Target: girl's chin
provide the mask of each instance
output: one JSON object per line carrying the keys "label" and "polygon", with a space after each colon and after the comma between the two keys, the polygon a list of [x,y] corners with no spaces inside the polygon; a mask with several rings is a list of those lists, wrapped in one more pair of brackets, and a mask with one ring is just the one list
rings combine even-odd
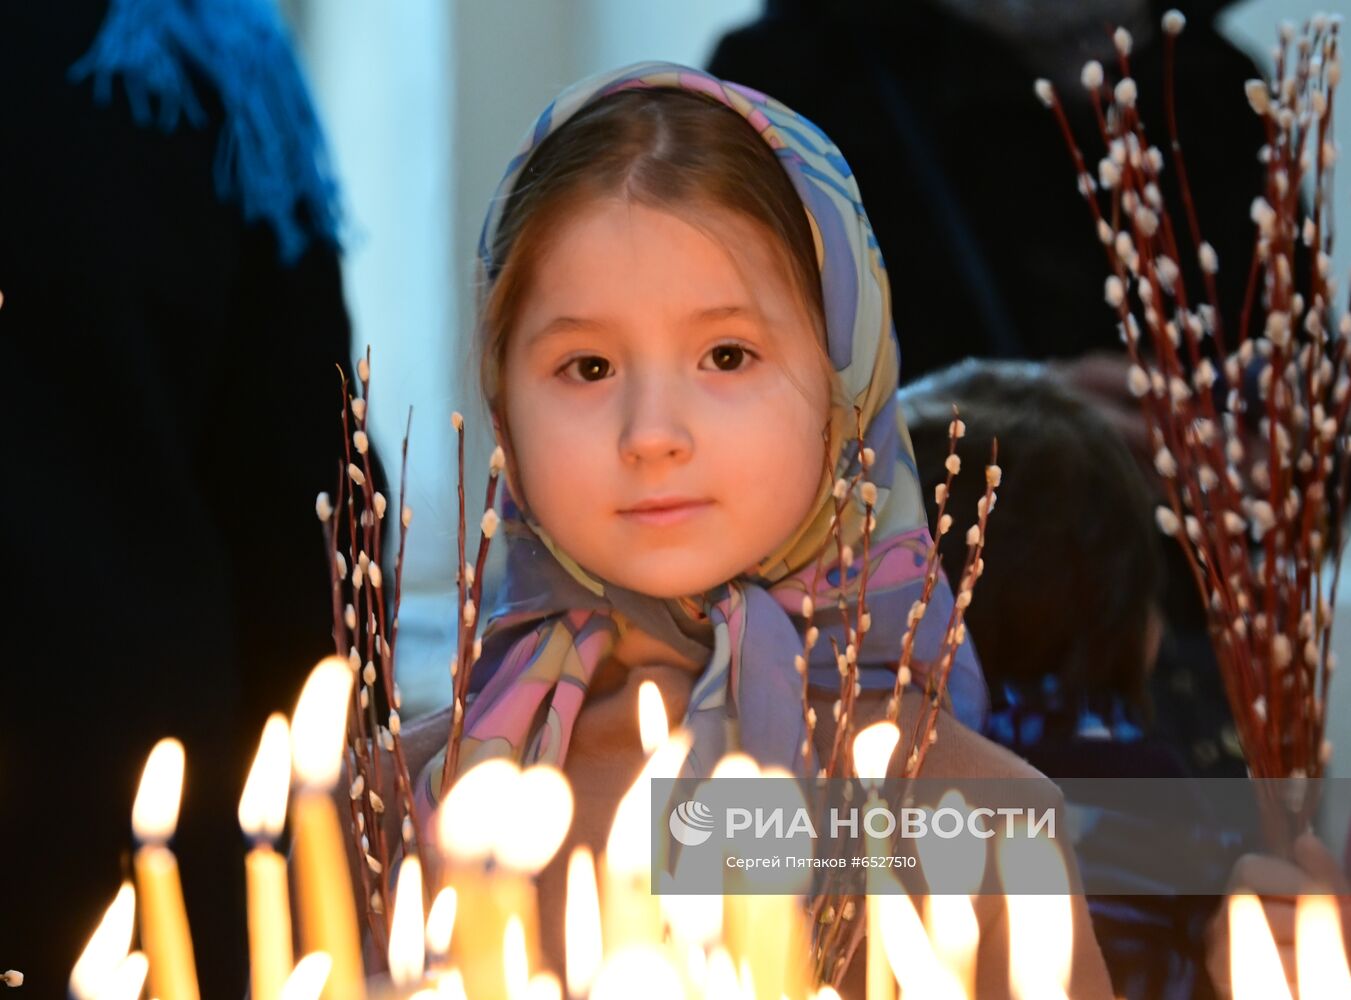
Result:
{"label": "girl's chin", "polygon": [[690,559],[688,555],[682,558],[666,560],[658,558],[643,561],[643,565],[637,566],[630,560],[621,575],[608,577],[627,589],[653,597],[667,599],[702,593],[715,587],[734,576],[736,571],[731,569],[724,575],[710,575],[708,560]]}

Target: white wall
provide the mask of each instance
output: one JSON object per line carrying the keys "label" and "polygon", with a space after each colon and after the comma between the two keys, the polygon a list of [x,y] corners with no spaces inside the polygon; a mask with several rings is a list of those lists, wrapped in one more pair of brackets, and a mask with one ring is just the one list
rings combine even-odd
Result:
{"label": "white wall", "polygon": [[301,11],[300,38],[319,109],[334,154],[348,216],[344,278],[353,327],[354,352],[372,348],[371,430],[390,475],[397,478],[400,446],[410,405],[415,407],[410,453],[408,502],[415,508],[413,543],[405,568],[407,585],[415,590],[453,572],[453,559],[445,559],[446,526],[435,518],[455,498],[443,470],[453,445],[448,416],[453,405],[455,274],[452,263],[453,189],[456,172],[455,134],[451,127],[453,20],[443,0],[401,0],[392,4],[306,4]]}

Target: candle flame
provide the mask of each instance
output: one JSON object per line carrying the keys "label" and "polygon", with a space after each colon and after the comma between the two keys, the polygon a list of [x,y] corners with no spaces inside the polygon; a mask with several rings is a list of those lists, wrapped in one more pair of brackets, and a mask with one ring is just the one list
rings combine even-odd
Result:
{"label": "candle flame", "polygon": [[1351,996],[1351,975],[1343,942],[1343,935],[1336,897],[1324,895],[1300,895],[1296,903],[1296,955],[1297,975],[1301,1000],[1334,1000]]}
{"label": "candle flame", "polygon": [[812,1000],[841,1000],[839,993],[833,988],[829,986],[823,986],[813,995]]}
{"label": "candle flame", "polygon": [[873,789],[879,786],[885,778],[890,759],[900,737],[900,730],[894,722],[882,721],[866,727],[856,735],[853,745],[854,770],[866,789]]}
{"label": "candle flame", "polygon": [[468,1000],[462,974],[458,969],[451,971],[437,981],[436,994],[439,1000]]}
{"label": "candle flame", "polygon": [[332,960],[326,952],[316,951],[305,955],[295,966],[282,988],[280,1000],[317,1000],[324,988],[332,967]]}
{"label": "candle flame", "polygon": [[491,758],[473,767],[456,781],[440,808],[437,818],[438,840],[444,854],[457,862],[483,862],[492,854],[501,826],[501,803],[514,787],[520,775],[518,765],[505,758]]}
{"label": "candle flame", "polygon": [[568,993],[574,997],[585,996],[590,989],[602,960],[601,924],[594,859],[589,847],[579,846],[574,848],[569,858],[565,907],[565,970]]}
{"label": "candle flame", "polygon": [[135,914],[135,890],[130,882],[123,882],[113,901],[108,907],[72,970],[69,983],[69,992],[78,1000],[91,1000],[127,955],[132,938]]}
{"label": "candle flame", "polygon": [[509,917],[504,931],[502,956],[507,1000],[526,1000],[529,980],[529,968],[523,926],[519,916],[514,914]]}
{"label": "candle flame", "polygon": [[920,996],[930,1000],[962,1000],[963,989],[939,962],[929,942],[919,917],[909,897],[899,893],[880,893],[872,898],[878,917],[884,949],[893,974],[899,982],[905,996]]}
{"label": "candle flame", "polygon": [[425,961],[423,910],[423,882],[420,862],[417,856],[410,854],[404,858],[399,870],[389,935],[388,956],[390,975],[395,986],[405,987],[414,985],[422,979]]}
{"label": "candle flame", "polygon": [[[1029,837],[1024,826],[1015,830],[1015,835],[997,838],[998,863],[1008,911],[1011,978],[1016,996],[1024,998],[1064,997],[1070,977],[1073,940],[1073,924],[1068,873],[1063,856],[1055,843],[1046,837]],[[1023,893],[1015,891],[1019,882],[1035,888],[1035,892]]]}
{"label": "candle flame", "polygon": [[439,892],[435,898],[427,918],[425,937],[427,951],[434,956],[441,957],[448,954],[457,912],[457,893],[454,888],[448,887]]}
{"label": "candle flame", "polygon": [[690,733],[678,730],[650,756],[641,773],[622,798],[617,808],[607,842],[605,863],[608,870],[621,874],[635,876],[650,872],[651,826],[651,779],[673,779],[678,775],[692,744]]}
{"label": "candle flame", "polygon": [[163,843],[173,836],[180,809],[185,760],[183,744],[174,738],[165,738],[156,743],[147,759],[133,805],[132,824],[135,837],[143,843]]}
{"label": "candle flame", "polygon": [[638,716],[641,745],[645,754],[650,754],[669,738],[669,723],[664,703],[657,685],[648,679],[640,684],[638,695]]}
{"label": "candle flame", "polygon": [[137,1000],[141,994],[148,972],[149,963],[147,957],[143,952],[135,951],[126,956],[111,975],[106,983],[98,992],[98,1000]]}
{"label": "candle flame", "polygon": [[629,1000],[640,995],[646,1000],[684,1000],[684,989],[677,970],[659,949],[649,946],[633,946],[619,951],[605,961],[597,977],[589,1000]]}
{"label": "candle flame", "polygon": [[263,730],[258,749],[240,800],[238,814],[241,828],[247,837],[274,840],[279,837],[284,827],[290,775],[289,727],[285,716],[275,712],[268,719]]}
{"label": "candle flame", "polygon": [[574,802],[569,783],[559,769],[546,765],[536,765],[521,771],[509,792],[498,791],[506,805],[494,852],[500,862],[513,870],[532,875],[543,869],[554,856],[565,839],[573,818]]}
{"label": "candle flame", "polygon": [[741,986],[734,963],[725,947],[718,945],[710,955],[707,963],[705,997],[709,1000],[742,1000]]}
{"label": "candle flame", "polygon": [[748,957],[743,956],[739,963],[739,982],[742,995],[748,1000],[754,1000],[757,996],[753,972]]}
{"label": "candle flame", "polygon": [[735,778],[754,778],[760,776],[760,769],[756,761],[744,753],[736,752],[724,755],[716,764],[710,778],[716,780]]}
{"label": "candle flame", "polygon": [[[712,894],[684,894],[669,888],[659,896],[661,909],[675,940],[699,949],[712,944],[720,938],[723,929],[724,897]],[[693,877],[691,873],[707,862],[696,851],[682,851],[677,857],[674,874],[659,873],[662,884],[676,886]]]}
{"label": "candle flame", "polygon": [[[916,839],[917,853],[931,893],[972,895],[978,892],[984,877],[987,858],[986,842],[978,838],[970,831],[969,822],[970,810],[963,796],[955,789],[950,789],[939,799],[938,810],[953,809],[963,817],[961,833],[954,837],[921,837]],[[926,810],[926,822],[932,829],[934,811]]]}
{"label": "candle flame", "polygon": [[341,772],[347,715],[353,681],[352,671],[346,660],[331,655],[320,661],[312,670],[303,688],[292,717],[291,736],[291,757],[296,778],[304,786],[317,789],[330,789],[335,785]]}
{"label": "candle flame", "polygon": [[556,976],[548,972],[542,972],[534,975],[529,981],[526,992],[526,1000],[562,1000],[562,988]]}
{"label": "candle flame", "polygon": [[1255,895],[1245,893],[1230,896],[1228,911],[1231,985],[1233,1000],[1292,1000],[1276,946],[1266,920],[1261,902]]}
{"label": "candle flame", "polygon": [[941,964],[954,975],[967,962],[973,961],[979,945],[980,930],[978,920],[968,895],[940,895],[929,895],[926,900],[926,915],[933,949]]}
{"label": "candle flame", "polygon": [[685,963],[685,973],[696,995],[704,995],[706,991],[708,957],[702,945],[690,944],[684,949]]}

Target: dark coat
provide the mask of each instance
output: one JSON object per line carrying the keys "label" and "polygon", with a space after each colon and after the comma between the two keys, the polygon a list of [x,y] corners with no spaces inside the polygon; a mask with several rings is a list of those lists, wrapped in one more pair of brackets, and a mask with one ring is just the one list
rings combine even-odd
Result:
{"label": "dark coat", "polygon": [[272,231],[217,196],[212,170],[222,109],[203,80],[208,125],[164,131],[134,124],[120,84],[110,107],[96,103],[89,83],[70,83],[66,71],[89,48],[104,14],[104,2],[0,5],[0,289],[7,425],[0,521],[6,590],[4,721],[0,729],[0,821],[8,864],[0,912],[0,965],[26,972],[25,995],[61,997],[72,964],[124,875],[131,805],[145,754],[159,737],[175,734],[187,745],[186,793],[176,841],[205,996],[240,996],[246,979],[242,844],[234,809],[265,718],[272,709],[289,712],[308,668],[333,649],[326,561],[314,508],[317,491],[334,487],[341,444],[338,363],[349,368],[350,338],[336,247],[320,239],[291,268],[280,265]]}

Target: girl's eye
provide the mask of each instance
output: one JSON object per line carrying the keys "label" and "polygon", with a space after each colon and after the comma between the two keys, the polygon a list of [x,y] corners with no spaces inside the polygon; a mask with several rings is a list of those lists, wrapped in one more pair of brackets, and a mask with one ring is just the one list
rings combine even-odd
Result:
{"label": "girl's eye", "polygon": [[743,367],[745,359],[754,357],[753,352],[737,344],[729,343],[715,346],[708,355],[714,359],[714,364],[722,371],[734,371]]}
{"label": "girl's eye", "polygon": [[582,356],[574,359],[566,364],[561,371],[565,372],[575,366],[577,369],[582,381],[591,382],[599,381],[606,377],[609,367],[609,362],[604,358],[597,356]]}

